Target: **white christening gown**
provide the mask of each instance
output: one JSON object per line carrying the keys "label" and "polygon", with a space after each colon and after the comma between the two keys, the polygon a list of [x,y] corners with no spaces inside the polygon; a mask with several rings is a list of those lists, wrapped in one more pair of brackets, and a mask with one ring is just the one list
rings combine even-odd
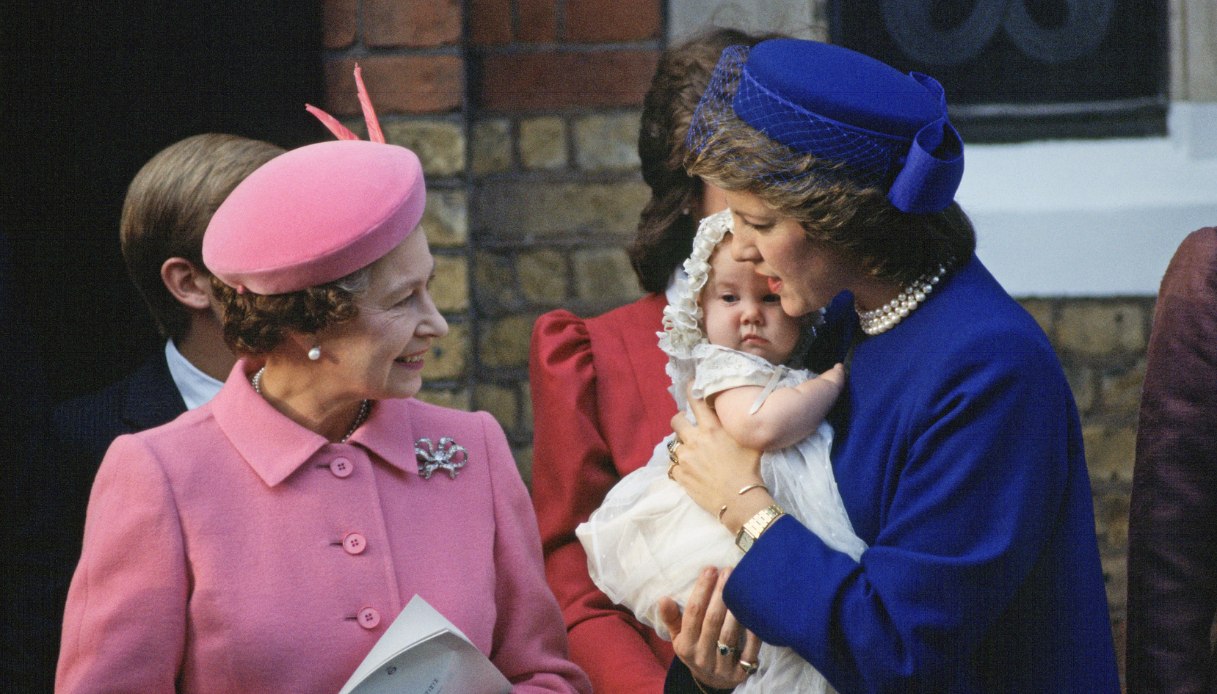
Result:
{"label": "white christening gown", "polygon": [[[609,491],[603,503],[575,532],[587,552],[590,577],[609,598],[631,610],[640,620],[670,638],[657,614],[660,597],[671,596],[683,607],[701,568],[734,566],[742,556],[731,534],[712,514],[697,506],[679,485],[667,477],[669,461],[666,446],[672,435],[657,444],[647,465],[627,475]],[[777,503],[830,546],[858,560],[866,545],[854,532],[841,500],[829,460],[833,429],[822,422],[816,432],[790,447],[762,453],[761,474]],[[762,386],[761,402],[775,387],[794,386],[812,377],[808,371],[776,366],[757,356],[706,343],[694,348],[696,371],[691,394],[699,398],[741,385]],[[822,675],[790,649],[763,644],[759,656],[760,669],[736,688],[735,692],[832,692]]]}

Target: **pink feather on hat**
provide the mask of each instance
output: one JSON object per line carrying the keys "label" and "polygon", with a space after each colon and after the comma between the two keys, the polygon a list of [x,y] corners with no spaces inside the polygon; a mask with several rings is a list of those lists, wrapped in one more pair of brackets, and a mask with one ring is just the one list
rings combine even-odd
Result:
{"label": "pink feather on hat", "polygon": [[419,157],[405,147],[387,144],[363,82],[358,65],[354,75],[371,142],[362,140],[330,115],[311,105],[305,106],[340,140],[307,145],[274,158],[240,183],[213,215],[203,242],[203,261],[218,278],[237,289],[262,294],[281,294],[331,282],[372,263],[395,247],[418,227],[425,207],[425,181]]}
{"label": "pink feather on hat", "polygon": [[[358,97],[367,127],[370,141],[385,144],[385,138],[363,80],[361,67],[356,62],[354,72]],[[335,118],[323,110],[310,104],[306,104],[305,109],[316,117],[340,140],[359,140],[358,136],[343,125]]]}

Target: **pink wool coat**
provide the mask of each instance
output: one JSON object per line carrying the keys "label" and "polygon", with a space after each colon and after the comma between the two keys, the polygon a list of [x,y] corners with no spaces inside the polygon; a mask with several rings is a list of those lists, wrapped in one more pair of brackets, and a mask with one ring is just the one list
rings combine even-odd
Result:
{"label": "pink wool coat", "polygon": [[[56,690],[60,692],[337,692],[413,594],[419,594],[463,631],[522,692],[590,692],[586,676],[568,660],[565,632],[556,603],[544,579],[536,522],[502,430],[489,414],[454,411],[411,400],[382,400],[347,444],[332,444],[273,410],[249,385],[247,364],[239,362],[216,399],[162,427],[117,439],[106,454],[92,490],[81,558],[68,595]],[[443,470],[423,479],[413,450],[417,439],[447,436],[468,450],[468,462],[454,480]]]}

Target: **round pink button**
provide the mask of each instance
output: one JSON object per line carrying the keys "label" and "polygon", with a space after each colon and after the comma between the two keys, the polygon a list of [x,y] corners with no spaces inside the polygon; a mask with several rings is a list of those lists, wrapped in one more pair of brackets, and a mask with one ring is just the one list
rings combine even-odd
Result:
{"label": "round pink button", "polygon": [[360,533],[352,532],[345,535],[342,542],[344,550],[349,554],[354,555],[361,554],[366,548],[366,539]]}
{"label": "round pink button", "polygon": [[365,607],[360,610],[357,616],[358,621],[361,626],[366,629],[374,629],[379,625],[381,617],[379,612],[375,608],[369,607]]}
{"label": "round pink button", "polygon": [[337,457],[328,465],[332,473],[339,478],[347,478],[353,471],[353,464],[349,459],[342,457]]}

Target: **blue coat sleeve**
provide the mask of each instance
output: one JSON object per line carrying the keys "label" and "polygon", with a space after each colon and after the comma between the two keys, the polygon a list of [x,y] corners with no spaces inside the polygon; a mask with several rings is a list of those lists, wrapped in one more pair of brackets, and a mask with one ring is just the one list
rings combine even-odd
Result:
{"label": "blue coat sleeve", "polygon": [[[1073,542],[1098,574],[1089,493],[1076,414],[1068,388],[1047,342],[991,332],[955,338],[949,348],[923,352],[905,339],[900,349],[918,354],[918,359],[901,358],[894,351],[881,358],[855,359],[850,376],[849,435],[834,452],[834,467],[856,529],[871,545],[858,564],[830,548],[791,517],[782,518],[749,550],[726,585],[725,601],[736,616],[766,642],[791,647],[821,671],[840,691],[986,691],[1007,689],[982,683],[988,676],[978,660],[1007,658],[1006,668],[1057,669],[1056,663],[1020,662],[1023,635],[1055,627],[1037,614],[1015,614],[1025,603],[1050,613],[1070,595],[1049,556],[1068,555]],[[1011,629],[1008,652],[996,654],[1007,637],[993,633]],[[1091,526],[1073,537],[1079,519]]]}

